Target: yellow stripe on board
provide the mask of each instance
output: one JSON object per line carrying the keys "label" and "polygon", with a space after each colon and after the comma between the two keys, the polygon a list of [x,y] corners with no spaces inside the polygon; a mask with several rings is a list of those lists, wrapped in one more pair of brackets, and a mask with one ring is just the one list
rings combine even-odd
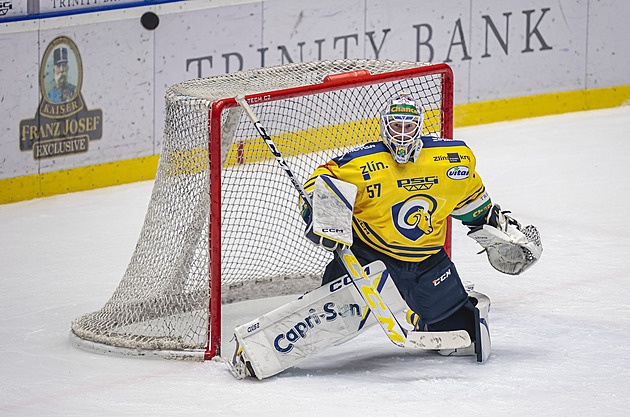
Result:
{"label": "yellow stripe on board", "polygon": [[159,158],[159,154],[145,157],[64,170],[0,180],[0,204],[9,203],[67,193],[94,189],[146,180],[154,179]]}
{"label": "yellow stripe on board", "polygon": [[[630,86],[620,86],[607,88],[572,91],[458,105],[454,109],[454,127],[460,127],[571,112],[616,107],[627,103],[630,99]],[[0,204],[16,202],[30,199],[151,179],[155,179],[159,155],[144,157],[40,174],[4,179],[0,179]],[[287,146],[289,137],[280,135],[275,138],[280,149],[286,156],[316,149],[311,144],[322,140],[326,146],[331,146],[330,137],[351,145],[356,138],[367,136],[378,138],[378,119],[372,119],[358,132],[355,123],[329,128],[314,129],[305,133],[300,146],[289,150]],[[169,162],[167,172],[174,175],[198,171],[207,166],[206,149],[183,153]],[[269,151],[259,138],[245,141],[243,155],[252,160],[262,160],[270,157]],[[227,162],[233,164],[237,162],[236,153],[232,150]],[[435,114],[428,114],[424,117],[430,123]],[[316,148],[322,149],[321,142]]]}
{"label": "yellow stripe on board", "polygon": [[458,105],[454,109],[454,126],[459,127],[520,119],[573,112],[616,107],[623,105],[630,99],[630,86],[615,87],[587,90],[581,90],[514,98]]}

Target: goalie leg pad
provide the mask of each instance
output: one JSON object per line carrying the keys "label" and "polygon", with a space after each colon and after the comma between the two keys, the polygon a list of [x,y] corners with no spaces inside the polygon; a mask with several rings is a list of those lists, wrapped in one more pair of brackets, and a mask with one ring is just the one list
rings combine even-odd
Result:
{"label": "goalie leg pad", "polygon": [[[304,359],[329,347],[350,340],[377,322],[350,279],[344,276],[312,291],[293,301],[250,322],[235,328],[237,347],[233,367],[243,369],[247,375],[262,379],[269,377],[297,364]],[[400,313],[407,307],[398,292],[382,262],[378,261],[372,263],[364,268],[368,277],[374,284],[394,314]]]}

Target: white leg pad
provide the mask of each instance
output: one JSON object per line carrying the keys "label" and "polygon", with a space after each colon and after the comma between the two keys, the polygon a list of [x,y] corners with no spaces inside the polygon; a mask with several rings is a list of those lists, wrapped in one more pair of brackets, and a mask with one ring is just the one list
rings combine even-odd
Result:
{"label": "white leg pad", "polygon": [[[377,322],[367,305],[348,277],[344,277],[316,289],[283,306],[241,326],[236,327],[234,331],[237,342],[237,350],[232,363],[235,374],[254,376],[260,379],[267,378],[295,365],[307,357],[317,353],[328,347],[350,340]],[[368,277],[374,284],[394,314],[401,314],[407,308],[382,262],[375,261],[364,268]]]}

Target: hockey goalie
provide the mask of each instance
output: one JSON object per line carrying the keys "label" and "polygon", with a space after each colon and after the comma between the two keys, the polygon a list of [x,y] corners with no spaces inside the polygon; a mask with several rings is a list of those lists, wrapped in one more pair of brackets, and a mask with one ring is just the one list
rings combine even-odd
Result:
{"label": "hockey goalie", "polygon": [[444,248],[448,215],[470,228],[468,235],[480,244],[491,266],[503,273],[517,275],[531,267],[541,257],[542,247],[538,231],[532,224],[524,227],[506,211],[492,201],[476,169],[475,156],[463,141],[422,135],[423,111],[410,96],[402,94],[390,99],[380,114],[380,140],[361,146],[318,167],[304,185],[301,205],[306,237],[316,245],[336,254],[324,271],[321,287],[284,306],[235,329],[237,345],[233,360],[233,368],[237,376],[269,377],[330,346],[348,341],[373,324],[380,324],[393,342],[402,347],[434,350],[443,355],[469,355],[479,362],[484,363],[492,352],[488,316],[490,301],[488,297],[465,286]]}

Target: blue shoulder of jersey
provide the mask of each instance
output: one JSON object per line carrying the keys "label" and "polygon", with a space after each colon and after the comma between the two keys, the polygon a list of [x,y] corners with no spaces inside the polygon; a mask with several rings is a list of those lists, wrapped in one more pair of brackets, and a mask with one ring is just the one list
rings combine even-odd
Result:
{"label": "blue shoulder of jersey", "polygon": [[340,167],[355,159],[366,155],[370,155],[383,152],[389,153],[389,150],[385,144],[381,141],[377,141],[364,144],[341,156],[333,159],[337,164]]}
{"label": "blue shoulder of jersey", "polygon": [[459,140],[446,139],[438,137],[430,136],[422,136],[421,139],[423,142],[423,147],[426,148],[447,147],[462,146],[467,147],[466,142]]}

